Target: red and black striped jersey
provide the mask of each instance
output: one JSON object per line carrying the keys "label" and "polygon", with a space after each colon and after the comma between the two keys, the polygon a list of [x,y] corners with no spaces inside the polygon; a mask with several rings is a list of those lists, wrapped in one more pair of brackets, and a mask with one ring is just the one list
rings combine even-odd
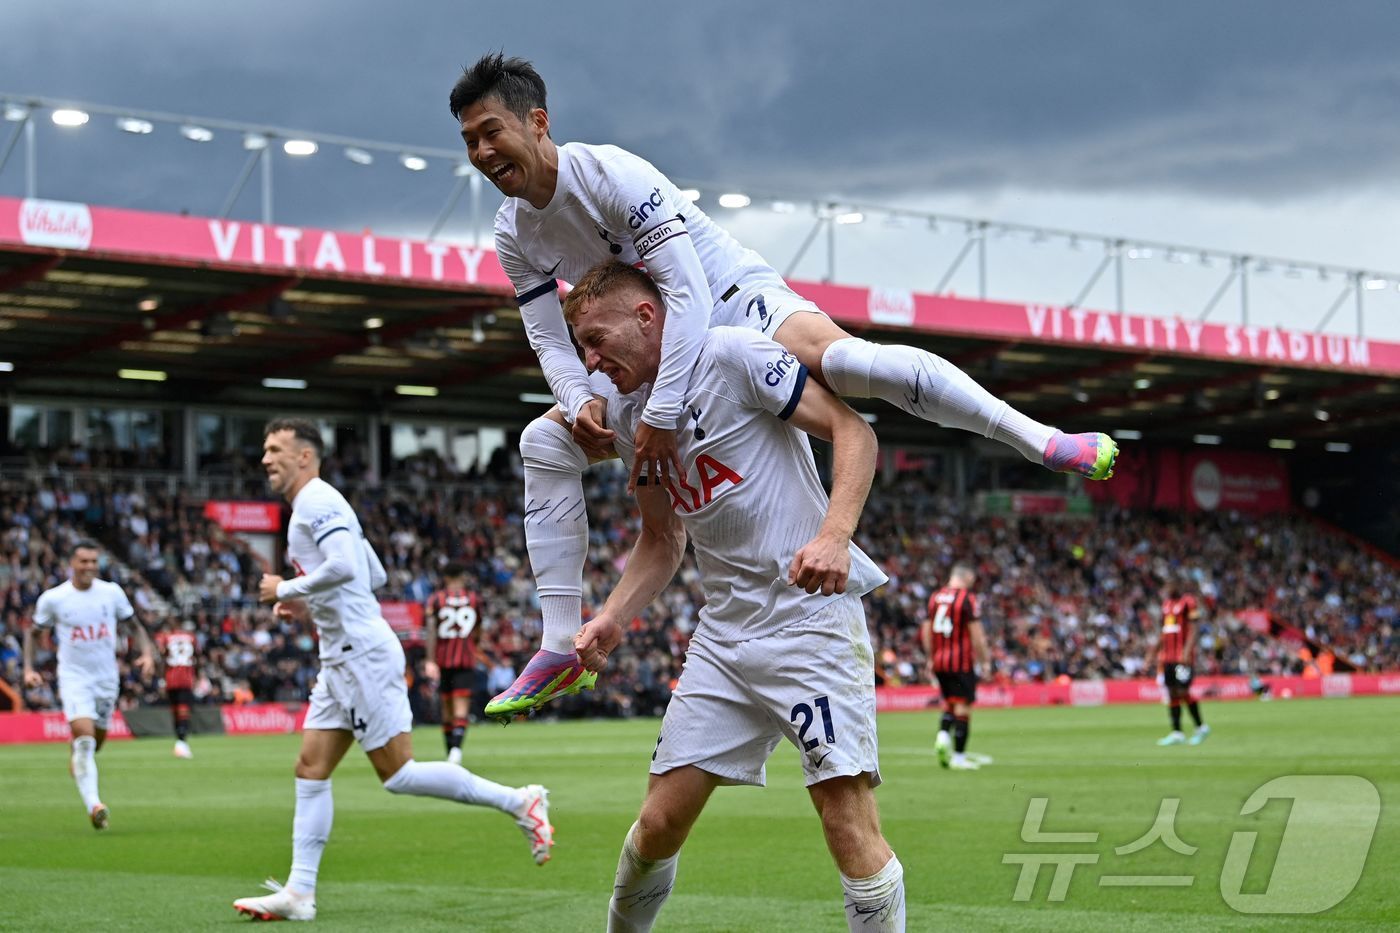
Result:
{"label": "red and black striped jersey", "polygon": [[473,668],[476,663],[477,626],[480,615],[480,601],[477,593],[464,589],[456,588],[436,591],[428,599],[425,610],[425,624],[436,626],[436,647],[434,659],[439,668]]}
{"label": "red and black striped jersey", "polygon": [[981,619],[976,596],[966,588],[944,587],[931,597],[928,606],[931,641],[930,661],[935,672],[954,673],[969,673],[974,670],[975,656],[969,628],[970,624]]}
{"label": "red and black striped jersey", "polygon": [[1161,631],[1158,649],[1158,664],[1169,664],[1192,663],[1192,659],[1185,656],[1185,650],[1194,626],[1200,615],[1197,602],[1194,596],[1188,595],[1177,598],[1164,600],[1162,607]]}
{"label": "red and black striped jersey", "polygon": [[192,689],[194,685],[196,642],[194,634],[185,631],[157,632],[155,639],[164,660],[166,689]]}

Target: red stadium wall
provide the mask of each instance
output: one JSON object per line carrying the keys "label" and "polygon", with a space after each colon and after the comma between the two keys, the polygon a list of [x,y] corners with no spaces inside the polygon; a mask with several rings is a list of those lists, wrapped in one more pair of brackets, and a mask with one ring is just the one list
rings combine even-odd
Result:
{"label": "red stadium wall", "polygon": [[[250,704],[246,705],[225,705],[220,708],[222,731],[226,734],[286,734],[300,731],[306,714],[305,705]],[[67,723],[61,712],[24,712],[0,715],[0,744],[36,742],[67,742],[70,737]],[[119,711],[113,715],[108,738],[113,739],[130,739],[132,734]]]}
{"label": "red stadium wall", "polygon": [[1110,502],[1126,508],[1197,511],[1234,511],[1254,513],[1277,513],[1290,509],[1291,498],[1289,473],[1283,458],[1270,454],[1222,450],[1210,452],[1138,447],[1125,450],[1120,454],[1115,477],[1105,482],[1085,484],[1085,493],[1095,502]]}
{"label": "red stadium wall", "polygon": [[[1060,705],[1085,706],[1124,703],[1161,702],[1161,688],[1154,679],[1140,678],[1125,680],[1022,684],[1011,685],[983,684],[978,686],[976,703],[980,707],[1022,707]],[[1263,677],[1273,697],[1341,697],[1371,695],[1400,695],[1400,671],[1376,674],[1336,674],[1319,677]],[[927,710],[938,701],[937,688],[930,686],[877,688],[877,709],[882,712]],[[1205,676],[1195,679],[1191,694],[1198,699],[1245,699],[1254,696],[1248,677]]]}
{"label": "red stadium wall", "polygon": [[[977,703],[979,707],[1094,706],[1107,704],[1161,702],[1161,689],[1153,679],[1126,680],[979,686]],[[1371,695],[1400,695],[1400,671],[1377,674],[1337,674],[1320,677],[1265,677],[1273,697],[1341,697]],[[222,731],[227,734],[290,734],[301,730],[306,711],[303,705],[253,704],[221,706]],[[26,712],[0,715],[0,744],[69,741],[69,730],[61,712]],[[937,688],[929,686],[877,688],[877,708],[880,712],[925,711],[938,702]],[[1192,695],[1202,699],[1246,699],[1254,696],[1248,677],[1203,677],[1196,679]],[[120,713],[115,713],[109,738],[127,739],[132,737]]]}
{"label": "red stadium wall", "polygon": [[[0,197],[0,246],[51,255],[71,251],[107,258],[256,272],[289,272],[313,278],[348,278],[408,283],[450,291],[485,290],[508,296],[514,291],[491,249],[378,235],[164,214],[68,202]],[[1051,344],[1088,346],[1128,353],[1161,353],[1316,369],[1334,369],[1388,375],[1400,374],[1400,343],[1268,327],[1216,323],[1028,303],[999,302],[914,293],[908,290],[793,282],[793,287],[840,322]]]}

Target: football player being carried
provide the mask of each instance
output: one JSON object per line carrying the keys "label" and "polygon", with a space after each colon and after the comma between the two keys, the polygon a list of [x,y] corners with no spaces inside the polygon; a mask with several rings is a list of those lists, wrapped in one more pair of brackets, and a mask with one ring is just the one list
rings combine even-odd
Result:
{"label": "football player being carried", "polygon": [[[797,749],[805,781],[839,872],[849,928],[868,932],[904,929],[904,871],[881,832],[873,788],[880,783],[875,713],[874,662],[861,596],[886,581],[874,563],[851,542],[873,475],[877,449],[873,433],[863,419],[818,383],[792,353],[751,328],[717,327],[701,335],[693,377],[681,396],[688,419],[677,448],[681,467],[662,479],[651,464],[634,491],[643,527],[620,580],[597,616],[579,631],[575,646],[586,666],[596,671],[621,641],[623,628],[674,578],[690,534],[705,598],[680,678],[664,715],[640,814],[624,839],[609,909],[609,930],[649,931],[674,883],[679,851],[716,786],[765,784],[765,762],[784,738]],[[615,387],[606,414],[625,462],[635,463],[634,443],[663,356],[662,296],[646,273],[611,259],[580,278],[565,309],[590,369],[605,373]],[[832,442],[832,492],[828,501],[807,442],[809,434]]]}
{"label": "football player being carried", "polygon": [[975,582],[975,574],[970,565],[959,563],[952,568],[947,584],[930,598],[927,619],[921,624],[920,639],[939,687],[943,702],[943,713],[935,745],[941,767],[959,770],[976,770],[978,765],[968,759],[965,753],[969,735],[971,707],[975,701],[979,666],[984,672],[990,669],[990,655],[977,599],[971,588]]}
{"label": "football player being carried", "polygon": [[1104,480],[1111,474],[1118,447],[1103,433],[1068,434],[1034,420],[991,394],[951,362],[914,346],[879,344],[853,336],[792,290],[766,261],[720,228],[663,174],[639,156],[611,145],[556,144],[551,135],[545,83],[528,61],[489,53],[467,69],[451,91],[449,103],[472,163],[506,196],[494,223],[498,259],[513,283],[526,334],[559,406],[525,427],[519,444],[524,468],[526,544],[540,599],[543,626],[542,647],[511,686],[488,703],[487,715],[516,713],[593,682],[580,668],[570,641],[581,620],[582,570],[589,538],[581,475],[591,460],[613,456],[613,432],[606,426],[599,386],[581,365],[561,313],[556,280],[575,282],[600,260],[611,259],[645,267],[660,291],[668,313],[661,362],[637,432],[630,491],[644,466],[659,475],[680,469],[676,435],[688,419],[683,402],[705,332],[716,325],[747,327],[784,346],[821,386],[845,398],[880,398],[925,421],[994,438],[1048,469]]}
{"label": "football player being carried", "polygon": [[23,681],[28,688],[42,685],[42,677],[34,668],[33,640],[36,628],[50,630],[57,644],[58,689],[72,736],[70,770],[94,829],[108,829],[110,812],[100,799],[96,753],[103,747],[121,684],[116,660],[118,624],[128,625],[140,647],[140,655],[134,665],[144,679],[155,673],[154,646],[120,585],[98,578],[100,549],[93,541],[79,541],[71,551],[69,580],[39,595],[32,626],[25,630],[23,645]]}
{"label": "football player being carried", "polygon": [[476,677],[478,625],[481,608],[479,594],[466,588],[467,572],[461,564],[450,563],[443,570],[443,588],[433,593],[425,606],[425,643],[427,658],[425,669],[430,679],[437,680],[442,709],[442,724],[448,762],[460,765],[461,749],[469,723],[468,719],[471,696]]}

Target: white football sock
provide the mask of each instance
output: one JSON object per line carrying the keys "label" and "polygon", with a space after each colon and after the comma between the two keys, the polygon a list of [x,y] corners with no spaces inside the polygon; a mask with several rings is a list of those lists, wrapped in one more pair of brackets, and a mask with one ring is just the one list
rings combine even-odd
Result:
{"label": "white football sock", "polygon": [[505,786],[480,777],[460,766],[446,762],[419,762],[409,760],[383,784],[390,793],[435,797],[468,804],[489,806],[514,816],[521,805],[522,797],[520,789]]}
{"label": "white football sock", "polygon": [[902,933],[905,929],[905,896],[904,875],[901,863],[893,855],[879,872],[867,878],[853,879],[842,874],[841,879],[845,897],[845,906],[849,930],[865,933]]}
{"label": "white football sock", "polygon": [[320,860],[332,828],[334,810],[331,779],[317,780],[297,778],[295,782],[296,799],[293,828],[293,860],[286,887],[296,894],[315,895]]}
{"label": "white football sock", "polygon": [[525,503],[524,522],[527,551],[540,598],[543,626],[542,648],[565,654],[574,651],[573,640],[581,625],[582,574],[588,546],[588,522],[583,493],[582,473],[588,464],[586,455],[573,441],[568,429],[542,416],[531,422],[522,432],[520,441],[525,483]]}
{"label": "white football sock", "polygon": [[634,822],[625,839],[615,877],[614,893],[609,904],[608,933],[642,933],[651,929],[661,908],[669,896],[674,885],[679,853],[666,859],[654,860],[645,859],[638,853],[633,840],[638,825]]}
{"label": "white football sock", "polygon": [[91,812],[92,808],[101,802],[98,792],[98,770],[95,762],[96,738],[91,736],[82,736],[73,740],[71,758],[73,776],[85,808],[85,812]]}
{"label": "white football sock", "polygon": [[826,381],[840,396],[855,398],[878,397],[923,420],[980,434],[1010,445],[1033,463],[1043,463],[1045,450],[1056,430],[1031,419],[991,394],[958,367],[936,355],[914,347],[876,344],[857,337],[835,340],[827,349],[822,360],[822,373]]}

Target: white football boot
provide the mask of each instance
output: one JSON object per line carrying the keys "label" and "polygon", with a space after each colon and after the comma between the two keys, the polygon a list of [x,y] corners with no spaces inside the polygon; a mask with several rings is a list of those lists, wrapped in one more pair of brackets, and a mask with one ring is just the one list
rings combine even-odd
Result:
{"label": "white football boot", "polygon": [[515,820],[530,846],[532,856],[537,865],[544,865],[551,857],[550,849],[554,845],[553,828],[549,821],[548,808],[548,791],[542,785],[532,784],[523,788],[524,798],[520,808],[516,813]]}
{"label": "white football boot", "polygon": [[258,897],[241,898],[233,902],[233,907],[239,912],[257,920],[272,921],[280,920],[301,921],[313,921],[316,916],[316,903],[313,895],[299,895],[286,888],[270,877],[262,885],[273,893]]}

